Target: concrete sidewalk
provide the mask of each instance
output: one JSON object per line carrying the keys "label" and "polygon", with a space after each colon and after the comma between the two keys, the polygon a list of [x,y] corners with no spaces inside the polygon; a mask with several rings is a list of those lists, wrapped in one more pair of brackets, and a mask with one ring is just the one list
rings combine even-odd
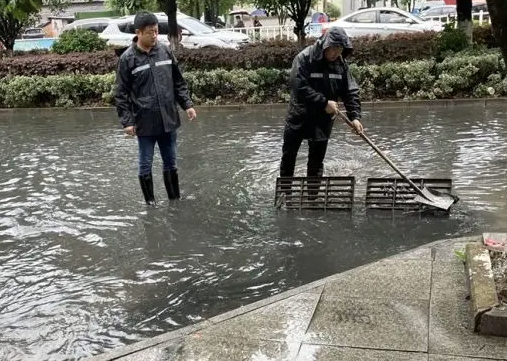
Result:
{"label": "concrete sidewalk", "polygon": [[481,241],[481,236],[441,241],[336,275],[312,283],[238,309],[197,324],[100,355],[87,360],[156,361],[269,361],[369,361],[452,361],[507,360],[507,338],[479,336],[470,330],[469,306],[463,262],[455,256],[454,250],[464,250],[466,242]]}

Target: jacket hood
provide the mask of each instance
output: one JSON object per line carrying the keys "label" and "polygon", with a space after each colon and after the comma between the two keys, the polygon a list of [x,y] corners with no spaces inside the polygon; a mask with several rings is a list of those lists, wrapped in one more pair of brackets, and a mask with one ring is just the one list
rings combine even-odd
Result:
{"label": "jacket hood", "polygon": [[316,60],[321,60],[325,49],[331,46],[338,46],[343,48],[342,57],[344,60],[353,53],[353,49],[351,41],[349,37],[343,28],[334,26],[336,27],[332,27],[317,40],[313,46],[313,55]]}

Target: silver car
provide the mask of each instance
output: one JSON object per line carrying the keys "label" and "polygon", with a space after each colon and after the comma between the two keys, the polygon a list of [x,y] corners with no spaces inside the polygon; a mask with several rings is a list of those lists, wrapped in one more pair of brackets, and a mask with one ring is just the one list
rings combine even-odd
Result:
{"label": "silver car", "polygon": [[[182,13],[178,12],[177,17],[178,24],[182,29],[182,36],[181,45],[185,48],[222,48],[239,49],[248,43],[249,39],[247,35],[225,31],[217,31],[196,19]],[[116,19],[112,20],[109,24],[99,36],[107,41],[108,45],[123,47],[130,45],[135,35],[134,21],[135,15],[129,15]],[[166,14],[162,13],[155,13],[159,22],[159,33],[158,40],[164,44],[168,44],[168,19]]]}
{"label": "silver car", "polygon": [[326,23],[322,23],[323,31],[333,26],[338,26],[343,28],[350,37],[370,35],[377,35],[385,36],[396,33],[409,32],[436,31],[444,30],[441,22],[437,21],[425,20],[406,11],[393,7],[377,7],[362,9],[347,15],[333,22]]}
{"label": "silver car", "polygon": [[444,5],[440,6],[436,6],[420,12],[418,16],[422,18],[443,17],[448,16],[446,15],[452,16],[456,16],[457,13],[455,5]]}

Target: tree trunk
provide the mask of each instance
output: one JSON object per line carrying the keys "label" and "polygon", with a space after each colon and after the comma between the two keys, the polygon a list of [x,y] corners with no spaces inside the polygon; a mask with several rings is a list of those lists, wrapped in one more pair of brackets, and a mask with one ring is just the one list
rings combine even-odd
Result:
{"label": "tree trunk", "polygon": [[169,33],[168,35],[170,43],[171,49],[175,55],[179,47],[179,36],[178,32],[177,17],[176,15],[177,11],[177,7],[176,0],[167,0],[167,7],[168,25]]}
{"label": "tree trunk", "polygon": [[218,18],[219,8],[220,5],[218,0],[209,0],[205,2],[204,7],[205,7],[204,12],[204,21],[210,23],[214,26],[216,26],[217,18]]}
{"label": "tree trunk", "polygon": [[311,4],[311,0],[297,0],[299,1],[290,2],[288,6],[288,15],[295,23],[294,33],[296,34],[300,47],[304,47],[306,44],[305,21],[310,9]]}
{"label": "tree trunk", "polygon": [[4,46],[8,53],[12,53],[15,43],[15,38],[11,38],[4,41],[1,38],[0,40]]}
{"label": "tree trunk", "polygon": [[491,19],[492,27],[493,34],[496,39],[496,41],[500,48],[501,49],[505,64],[507,65],[507,1],[503,0],[487,0],[488,11]]}
{"label": "tree trunk", "polygon": [[279,25],[284,25],[286,24],[287,16],[286,12],[283,10],[278,13],[278,19]]}
{"label": "tree trunk", "polygon": [[279,25],[284,25],[286,24],[287,16],[288,16],[287,11],[285,8],[280,6],[281,7],[276,8],[276,12],[278,19]]}
{"label": "tree trunk", "polygon": [[210,22],[212,21],[211,10],[207,5],[208,4],[205,4],[204,9],[204,22]]}
{"label": "tree trunk", "polygon": [[468,38],[469,44],[473,44],[473,32],[472,9],[472,0],[457,0],[456,5],[458,25],[458,29],[464,31]]}
{"label": "tree trunk", "polygon": [[204,4],[204,22],[211,22],[212,20],[212,12],[211,5],[209,0],[206,0]]}
{"label": "tree trunk", "polygon": [[189,0],[187,10],[190,16],[195,17],[195,7],[194,0]]}
{"label": "tree trunk", "polygon": [[302,22],[297,22],[295,27],[294,30],[295,33],[298,39],[299,46],[302,48],[304,48],[306,44],[306,34],[304,30],[304,21]]}
{"label": "tree trunk", "polygon": [[23,26],[22,22],[19,21],[11,15],[7,14],[0,16],[0,42],[3,44],[7,51],[13,51],[14,46],[16,38]]}
{"label": "tree trunk", "polygon": [[220,5],[221,5],[219,1],[215,1],[215,5],[214,12],[215,15],[214,20],[214,24],[216,27],[218,20],[218,18],[220,14]]}
{"label": "tree trunk", "polygon": [[202,14],[201,15],[200,1],[196,1],[195,6],[196,6],[195,11],[196,11],[196,15],[195,18],[200,19]]}

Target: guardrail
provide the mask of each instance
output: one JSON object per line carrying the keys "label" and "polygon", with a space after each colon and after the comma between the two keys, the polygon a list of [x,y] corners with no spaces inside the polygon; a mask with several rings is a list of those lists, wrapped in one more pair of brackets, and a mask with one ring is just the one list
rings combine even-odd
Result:
{"label": "guardrail", "polygon": [[[296,40],[297,38],[294,32],[294,24],[289,25],[269,26],[237,28],[232,28],[220,29],[223,31],[228,31],[241,32],[248,35],[251,42],[257,42],[263,40],[285,39]],[[306,26],[305,31],[308,37],[319,37],[322,33],[322,23],[311,23]],[[474,22],[478,23],[478,25],[491,24],[490,16],[488,12],[480,11],[481,12],[471,14]],[[423,17],[423,19],[439,21],[446,24],[458,21],[457,20],[457,15],[453,14],[454,15],[447,15]]]}
{"label": "guardrail", "polygon": [[[491,24],[491,20],[488,12],[480,11],[480,12],[472,14],[472,19],[473,21],[478,23],[478,25]],[[448,15],[422,17],[423,19],[440,21],[447,24],[453,22],[457,22],[457,14]]]}
{"label": "guardrail", "polygon": [[256,42],[264,40],[273,40],[277,39],[284,40],[293,40],[297,39],[297,38],[293,31],[294,25],[280,25],[278,26],[267,26],[255,27],[233,28],[229,28],[221,29],[221,31],[229,31],[242,33],[248,35],[251,42]]}
{"label": "guardrail", "polygon": [[[227,31],[240,32],[248,35],[251,42],[256,42],[264,40],[274,40],[278,39],[291,40],[297,40],[297,36],[294,32],[294,24],[285,25],[255,27],[233,28],[229,28],[221,29],[221,31]],[[322,23],[310,23],[306,25],[305,30],[307,36],[314,37],[320,37],[322,34]]]}

